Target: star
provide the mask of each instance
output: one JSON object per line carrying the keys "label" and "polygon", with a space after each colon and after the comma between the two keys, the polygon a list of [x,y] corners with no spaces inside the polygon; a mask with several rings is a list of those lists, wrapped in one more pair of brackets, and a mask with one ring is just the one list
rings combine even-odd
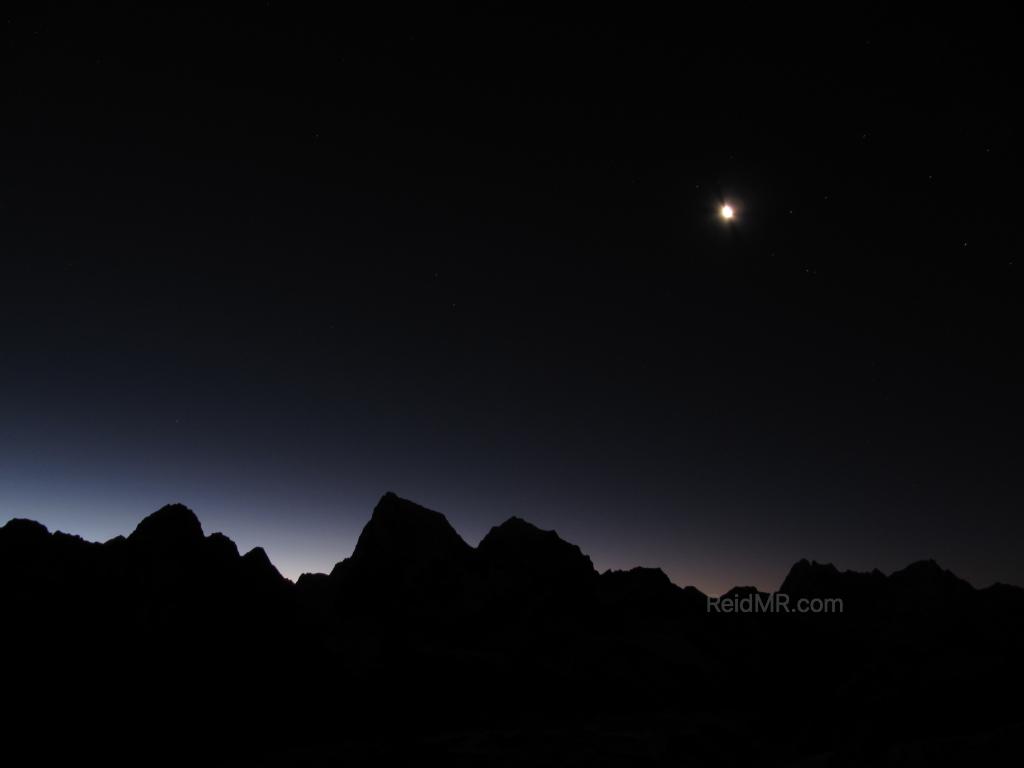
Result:
{"label": "star", "polygon": [[735,213],[733,207],[728,204],[723,204],[720,210],[720,214],[724,220],[730,220],[734,218]]}

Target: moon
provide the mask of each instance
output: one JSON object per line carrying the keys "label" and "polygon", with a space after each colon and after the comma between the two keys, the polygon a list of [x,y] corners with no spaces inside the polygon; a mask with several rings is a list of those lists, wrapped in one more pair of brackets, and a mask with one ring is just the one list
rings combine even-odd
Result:
{"label": "moon", "polygon": [[730,220],[734,218],[735,212],[732,206],[728,204],[723,204],[720,209],[720,213],[721,217],[725,220]]}

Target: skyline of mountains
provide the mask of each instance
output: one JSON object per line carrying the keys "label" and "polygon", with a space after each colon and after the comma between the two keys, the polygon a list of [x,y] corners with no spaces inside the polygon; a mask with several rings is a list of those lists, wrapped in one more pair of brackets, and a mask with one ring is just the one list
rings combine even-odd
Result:
{"label": "skyline of mountains", "polygon": [[[390,491],[383,495],[374,510],[374,514],[364,527],[350,556],[338,560],[331,572],[331,576],[348,561],[365,561],[368,550],[378,549],[378,556],[388,556],[387,551],[381,551],[382,540],[394,537],[394,545],[407,544],[411,531],[402,531],[402,521],[397,519],[391,500],[399,501],[401,508],[423,510],[436,520],[436,525],[423,525],[420,520],[404,521],[413,525],[419,524],[428,538],[422,545],[433,541],[457,558],[465,558],[467,552],[501,552],[507,550],[503,538],[533,538],[554,548],[564,545],[567,551],[575,550],[597,573],[589,556],[583,554],[578,546],[562,540],[554,530],[543,530],[515,515],[499,525],[493,526],[475,547],[467,544],[442,514],[405,500]],[[976,587],[968,581],[939,566],[933,559],[917,560],[886,575],[877,568],[864,572],[851,569],[840,570],[832,564],[802,557],[789,568],[778,589],[769,591],[738,584],[720,594],[724,596],[739,588],[754,589],[762,594],[789,593],[796,587],[803,587],[809,573],[823,582],[847,589],[853,584],[883,583],[885,579],[906,580],[907,572],[940,571],[955,579],[967,588],[977,590],[996,590],[1016,586],[997,581],[985,587]],[[164,506],[143,518],[126,539],[139,541],[163,535],[180,540],[202,536],[217,543],[209,545],[238,551],[234,541],[221,532],[205,533],[197,515],[186,505],[176,502]],[[28,518],[11,517],[0,530],[11,525],[13,529],[40,528],[50,535],[77,540],[87,544],[115,545],[127,537],[121,534],[102,542],[90,541],[79,535],[57,530],[51,531],[44,525]],[[255,546],[242,556],[245,562],[259,562],[264,570],[268,566],[284,581],[297,584],[326,574],[315,572],[303,572],[296,580],[285,577],[273,564],[262,546]],[[634,566],[628,569],[605,569],[601,574],[625,573],[642,570],[658,574],[674,586],[696,591],[711,597],[718,596],[691,585],[673,583],[660,567]],[[383,510],[381,520],[377,520],[377,510]]]}
{"label": "skyline of mountains", "polygon": [[[386,759],[428,765],[932,765],[997,756],[1018,743],[1024,718],[1013,697],[1024,682],[1024,589],[1004,584],[977,589],[933,561],[920,561],[891,574],[851,572],[804,559],[794,564],[783,586],[791,599],[840,598],[841,612],[717,612],[696,588],[677,586],[657,567],[598,572],[581,548],[515,517],[491,529],[476,548],[466,544],[442,514],[389,493],[381,497],[350,555],[326,574],[304,574],[295,584],[283,578],[260,547],[244,553],[223,533],[205,535],[197,515],[182,505],[168,505],[145,517],[130,534],[97,544],[17,518],[0,527],[0,650],[9,697],[19,703],[8,726],[12,741],[58,759],[93,757],[107,764],[194,760],[197,754],[220,765],[375,765]],[[740,585],[725,596],[753,602],[767,595]]]}

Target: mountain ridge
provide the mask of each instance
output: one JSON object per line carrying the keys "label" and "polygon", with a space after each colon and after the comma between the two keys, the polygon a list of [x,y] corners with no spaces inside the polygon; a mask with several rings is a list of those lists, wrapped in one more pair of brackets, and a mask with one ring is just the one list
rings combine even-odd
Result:
{"label": "mountain ridge", "polygon": [[[241,554],[229,536],[204,533],[198,518],[183,505],[168,505],[145,517],[131,533],[98,544],[17,517],[0,528],[0,648],[9,700],[23,703],[8,731],[42,746],[58,741],[78,755],[115,721],[121,737],[145,750],[159,743],[177,765],[199,753],[218,765],[380,764],[391,743],[405,743],[404,763],[508,765],[507,749],[541,739],[528,748],[551,759],[527,764],[595,765],[609,749],[628,765],[790,765],[828,751],[887,749],[922,743],[940,752],[949,734],[963,734],[972,750],[984,748],[993,729],[1010,729],[1024,714],[994,703],[1009,700],[1024,682],[1024,589],[998,584],[979,591],[932,561],[920,561],[891,574],[850,572],[802,559],[786,578],[793,597],[844,596],[843,611],[820,613],[713,612],[708,597],[693,586],[677,587],[660,568],[597,571],[579,547],[516,517],[493,528],[475,549],[462,540],[443,515],[390,493],[380,499],[353,552],[327,574],[305,574],[294,583],[281,576],[261,547]],[[737,587],[726,595],[758,605],[765,594],[752,587]],[[99,690],[113,703],[97,707]]]}
{"label": "mountain ridge", "polygon": [[[508,556],[503,551],[518,545],[539,546],[550,554],[556,551],[563,557],[578,559],[577,572],[582,572],[586,562],[596,576],[647,571],[657,572],[679,589],[701,591],[696,586],[673,583],[661,569],[638,566],[623,570],[609,569],[599,573],[588,556],[576,545],[561,538],[556,531],[542,529],[515,515],[490,529],[475,547],[465,542],[444,515],[388,491],[381,497],[364,527],[350,556],[338,561],[329,573],[304,572],[294,580],[282,576],[261,545],[254,547],[241,557],[271,568],[283,579],[291,583],[334,575],[347,564],[407,558],[416,548],[440,544],[445,551],[441,556],[465,557],[495,552],[499,558]],[[870,571],[840,570],[833,564],[803,558],[792,565],[777,590],[767,591],[756,587],[736,585],[722,594],[739,593],[753,589],[762,594],[782,593],[803,597],[820,597],[827,588],[830,596],[851,594],[861,590],[895,582],[908,588],[921,579],[943,584],[958,592],[1024,588],[1001,581],[979,588],[940,566],[933,558],[915,561],[886,575],[876,567]],[[127,536],[119,535],[102,542],[91,542],[77,535],[57,530],[51,532],[44,524],[27,518],[12,517],[0,528],[27,541],[58,535],[78,539],[84,543],[117,546],[123,543],[158,547],[166,551],[207,543],[209,547],[238,551],[234,541],[221,532],[206,534],[195,512],[179,501],[165,505],[145,516]],[[429,555],[437,560],[438,552]]]}

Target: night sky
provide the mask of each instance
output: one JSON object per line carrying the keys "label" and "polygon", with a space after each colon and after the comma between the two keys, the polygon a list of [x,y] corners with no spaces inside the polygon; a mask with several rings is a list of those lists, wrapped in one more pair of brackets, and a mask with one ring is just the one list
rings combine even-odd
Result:
{"label": "night sky", "polygon": [[929,556],[976,584],[1024,583],[1024,489],[1019,84],[1011,19],[847,7],[842,17],[677,3],[675,16],[627,4],[587,6],[586,15],[528,10],[519,3],[325,12],[294,4],[256,2],[208,8],[21,4],[0,20],[0,520],[25,516],[96,541],[126,532],[156,507],[179,500],[246,549],[261,544],[286,576],[327,569],[349,554],[378,497],[389,490],[443,512],[471,545],[513,513],[580,545],[599,569],[650,565],[713,594],[739,583],[774,589],[799,557],[888,571]]}

